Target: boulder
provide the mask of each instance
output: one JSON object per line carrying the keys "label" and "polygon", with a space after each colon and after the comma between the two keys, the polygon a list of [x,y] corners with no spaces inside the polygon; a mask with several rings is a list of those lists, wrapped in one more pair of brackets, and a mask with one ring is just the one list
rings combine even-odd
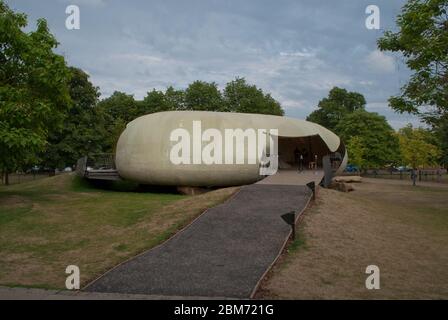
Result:
{"label": "boulder", "polygon": [[333,181],[329,187],[329,188],[343,192],[349,192],[354,190],[353,186],[351,184],[343,182],[337,182]]}
{"label": "boulder", "polygon": [[362,180],[361,176],[337,176],[333,178],[333,181],[338,182],[354,183],[358,183],[362,182]]}

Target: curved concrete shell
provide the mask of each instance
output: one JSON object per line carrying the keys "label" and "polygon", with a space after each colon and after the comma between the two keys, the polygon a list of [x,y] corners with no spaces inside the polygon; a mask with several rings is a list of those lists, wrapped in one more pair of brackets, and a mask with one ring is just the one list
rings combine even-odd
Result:
{"label": "curved concrete shell", "polygon": [[[192,140],[195,133],[200,135],[208,129],[217,129],[225,138],[225,129],[231,129],[278,130],[279,144],[279,156],[283,154],[286,162],[293,162],[294,147],[301,146],[308,148],[311,157],[311,151],[316,159],[328,154],[339,152],[346,163],[346,152],[338,136],[322,126],[311,122],[285,117],[268,115],[212,112],[198,111],[172,111],[151,114],[140,117],[129,123],[119,138],[116,150],[116,166],[120,176],[125,179],[154,185],[195,186],[222,186],[239,185],[252,183],[263,178],[259,172],[260,163],[258,159],[251,164],[246,151],[243,164],[208,164],[202,163],[175,164],[170,157],[173,148],[177,142],[171,140],[173,131],[180,128],[192,133]],[[200,122],[200,132],[193,128],[195,123]],[[200,147],[203,148],[210,142],[202,141]],[[197,151],[193,150],[191,155],[192,159],[197,155]]]}

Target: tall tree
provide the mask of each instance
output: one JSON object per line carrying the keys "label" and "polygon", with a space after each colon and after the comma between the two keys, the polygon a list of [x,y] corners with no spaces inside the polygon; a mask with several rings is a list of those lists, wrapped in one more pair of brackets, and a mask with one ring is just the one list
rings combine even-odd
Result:
{"label": "tall tree", "polygon": [[225,105],[224,107],[224,111],[247,113],[267,114],[276,115],[283,115],[284,112],[280,105],[270,94],[266,94],[260,89],[259,89],[254,85],[249,85],[244,78],[236,78],[236,79],[227,83],[223,93],[223,97]]}
{"label": "tall tree", "polygon": [[396,22],[399,30],[397,32],[387,31],[378,41],[379,49],[385,51],[399,52],[403,54],[407,66],[414,72],[409,81],[402,89],[401,95],[389,98],[390,106],[396,111],[418,114],[429,121],[448,112],[448,18],[447,14],[448,4],[447,0],[409,0],[404,6]]}
{"label": "tall tree", "polygon": [[135,115],[136,117],[152,113],[171,110],[164,93],[160,91],[154,89],[146,94],[143,100],[138,102],[137,112]]}
{"label": "tall tree", "polygon": [[364,110],[366,102],[364,97],[362,94],[355,92],[350,92],[342,88],[335,87],[330,90],[328,97],[325,98],[319,101],[318,108],[307,117],[307,120],[313,122],[317,123],[337,133],[337,125],[346,115],[357,110]]}
{"label": "tall tree", "polygon": [[27,18],[25,14],[13,12],[4,2],[0,0],[0,167],[6,174],[10,171],[36,161],[36,155],[43,150],[46,144],[49,130],[61,125],[64,114],[69,106],[70,100],[68,87],[69,71],[63,57],[54,53],[53,49],[58,45],[56,39],[49,31],[45,19],[39,19],[37,23],[37,30],[30,32],[22,31],[27,25]]}
{"label": "tall tree", "polygon": [[136,101],[133,96],[119,91],[114,91],[114,93],[109,97],[102,100],[98,103],[98,108],[102,109],[103,112],[112,119],[116,119],[120,118],[127,122],[132,121],[138,113],[138,105]]}
{"label": "tall tree", "polygon": [[437,145],[433,144],[434,138],[433,134],[429,130],[421,128],[413,128],[411,124],[410,124],[405,127],[400,129],[397,134],[399,141],[403,164],[414,168],[421,167],[425,167],[438,165],[441,152]]}
{"label": "tall tree", "polygon": [[224,111],[223,101],[221,94],[215,82],[209,83],[202,81],[196,81],[191,83],[185,91],[185,108],[188,110],[216,111]]}
{"label": "tall tree", "polygon": [[111,96],[102,100],[98,103],[97,107],[104,117],[105,125],[105,129],[107,133],[104,139],[104,145],[103,150],[107,152],[113,152],[121,132],[125,129],[127,123],[135,119],[138,114],[138,103],[133,96],[121,92],[115,91]]}
{"label": "tall tree", "polygon": [[398,28],[398,32],[386,31],[378,41],[379,49],[385,51],[400,52],[404,57],[406,64],[413,73],[407,84],[401,88],[401,95],[391,97],[388,103],[396,112],[416,114],[433,127],[434,132],[442,139],[438,143],[442,148],[442,162],[448,165],[448,144],[445,140],[448,136],[448,2],[444,0],[409,0],[404,6],[396,21]]}
{"label": "tall tree", "polygon": [[106,135],[104,131],[104,119],[100,111],[96,106],[98,100],[99,94],[98,88],[92,85],[87,74],[80,69],[72,67],[70,68],[71,76],[69,84],[69,90],[72,103],[65,119],[64,124],[61,130],[50,132],[49,144],[42,156],[44,165],[53,168],[61,168],[75,164],[77,159],[83,156],[102,152],[103,139]]}
{"label": "tall tree", "polygon": [[350,137],[346,145],[348,152],[348,157],[351,164],[356,164],[359,168],[363,169],[367,168],[366,154],[367,144],[363,141],[363,137],[358,135]]}
{"label": "tall tree", "polygon": [[185,110],[185,92],[182,90],[176,90],[171,86],[166,89],[165,94],[165,98],[168,110]]}
{"label": "tall tree", "polygon": [[387,122],[385,118],[377,114],[360,109],[353,112],[345,116],[336,126],[336,130],[344,141],[353,142],[354,137],[356,137],[358,146],[361,142],[364,147],[361,157],[364,167],[380,167],[397,163],[400,157],[398,140],[394,131]]}
{"label": "tall tree", "polygon": [[441,151],[440,158],[440,163],[448,166],[448,114],[444,114],[444,115],[437,119],[433,121],[432,131],[437,139],[434,143],[438,146]]}

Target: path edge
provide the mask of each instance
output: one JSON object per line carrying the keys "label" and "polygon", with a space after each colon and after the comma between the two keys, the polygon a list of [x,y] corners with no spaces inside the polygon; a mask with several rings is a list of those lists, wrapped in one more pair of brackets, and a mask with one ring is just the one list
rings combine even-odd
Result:
{"label": "path edge", "polygon": [[[263,281],[269,273],[280,258],[286,247],[288,243],[292,233],[292,230],[290,230],[284,242],[279,251],[279,252],[275,258],[265,271],[257,282],[249,297],[249,299],[254,299],[254,297],[257,292]],[[310,203],[313,197],[312,190],[305,205],[300,211],[296,217],[295,222],[296,225],[297,223],[304,213],[306,209],[308,209]]]}

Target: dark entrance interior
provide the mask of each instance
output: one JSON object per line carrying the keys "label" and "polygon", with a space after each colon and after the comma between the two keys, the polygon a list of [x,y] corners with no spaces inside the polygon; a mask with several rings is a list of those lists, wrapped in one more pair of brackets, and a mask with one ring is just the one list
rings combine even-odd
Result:
{"label": "dark entrance interior", "polygon": [[329,154],[330,152],[324,141],[317,135],[313,136],[303,137],[278,137],[278,143],[279,165],[280,169],[298,168],[300,164],[300,160],[302,160],[303,169],[320,168],[322,167],[322,160],[323,156]]}

